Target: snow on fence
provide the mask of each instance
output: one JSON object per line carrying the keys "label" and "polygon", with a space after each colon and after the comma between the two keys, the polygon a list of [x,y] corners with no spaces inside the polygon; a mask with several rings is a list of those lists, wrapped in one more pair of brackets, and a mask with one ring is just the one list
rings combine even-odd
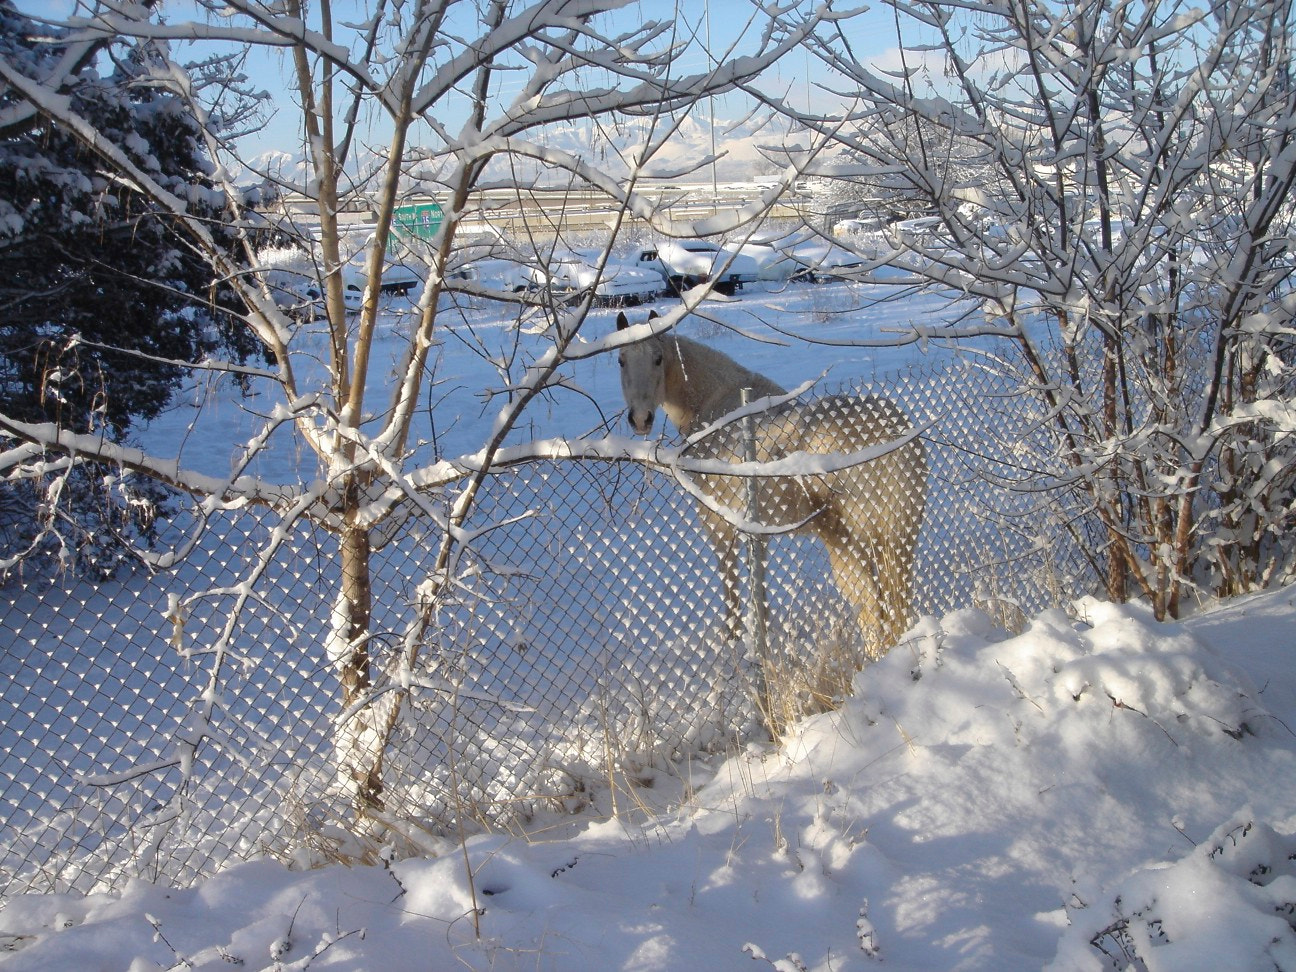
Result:
{"label": "snow on fence", "polygon": [[[440,606],[420,657],[421,668],[384,761],[383,817],[417,849],[421,834],[507,822],[539,812],[578,809],[610,770],[668,769],[691,754],[722,749],[760,734],[770,713],[755,705],[755,685],[778,685],[780,718],[832,703],[866,659],[854,613],[834,587],[824,549],[810,536],[774,535],[766,548],[768,656],[761,662],[726,630],[722,587],[692,499],[670,475],[629,462],[536,463],[503,471],[492,479],[473,522],[508,524],[480,535],[452,599]],[[340,693],[322,648],[337,581],[332,537],[303,523],[283,524],[262,511],[209,516],[197,547],[177,570],[151,576],[142,571],[107,582],[10,583],[0,603],[0,720],[5,744],[0,755],[0,886],[5,892],[112,889],[134,875],[185,883],[232,860],[267,854],[288,858],[364,853],[340,841],[352,812],[331,757]],[[973,358],[931,373],[915,371],[864,390],[893,398],[924,432],[929,498],[915,556],[913,610],[920,615],[977,605],[1011,628],[1031,613],[1093,587],[1092,573],[1054,506],[1058,496],[1021,489],[1025,469],[1041,460],[1028,397]],[[378,545],[374,583],[375,646],[396,649],[437,551],[434,525],[410,518]],[[245,583],[267,542],[286,530],[287,542],[254,585]],[[211,646],[231,621],[236,631],[213,683]],[[159,542],[177,544],[200,526],[189,514],[173,521]],[[177,599],[205,591],[182,619],[175,614]],[[193,715],[210,704],[210,721]]]}

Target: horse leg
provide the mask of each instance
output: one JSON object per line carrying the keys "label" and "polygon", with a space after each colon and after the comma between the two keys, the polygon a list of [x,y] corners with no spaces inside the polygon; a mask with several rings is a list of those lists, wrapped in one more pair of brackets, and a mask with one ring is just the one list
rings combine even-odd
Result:
{"label": "horse leg", "polygon": [[885,608],[882,648],[886,650],[898,643],[912,622],[912,607],[914,564],[920,530],[926,503],[926,466],[924,453],[917,443],[900,455],[887,480],[885,507],[893,514],[889,517],[869,522],[873,524],[885,524],[885,528],[869,530],[879,588],[879,596]]}
{"label": "horse leg", "polygon": [[739,638],[743,633],[742,591],[739,580],[739,571],[741,548],[737,529],[721,516],[702,507],[701,520],[715,553],[717,569],[720,577],[725,614],[724,624],[727,636],[731,639]]}
{"label": "horse leg", "polygon": [[880,647],[883,652],[898,643],[910,624],[911,581],[914,540],[908,536],[896,535],[883,538],[876,538],[871,545],[883,615],[881,621]]}
{"label": "horse leg", "polygon": [[842,596],[849,602],[856,612],[867,655],[871,658],[881,655],[885,633],[885,613],[870,551],[849,534],[839,530],[820,530],[819,534],[828,553],[835,584]]}
{"label": "horse leg", "polygon": [[909,625],[910,577],[913,540],[904,536],[878,536],[857,527],[854,532],[839,521],[818,530],[827,550],[838,590],[856,611],[867,655],[875,660],[897,643]]}

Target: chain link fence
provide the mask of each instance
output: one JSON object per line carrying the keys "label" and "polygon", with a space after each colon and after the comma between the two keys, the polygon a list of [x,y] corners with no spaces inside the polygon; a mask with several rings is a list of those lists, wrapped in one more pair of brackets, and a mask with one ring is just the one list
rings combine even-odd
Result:
{"label": "chain link fence", "polygon": [[[472,516],[476,534],[430,624],[416,672],[406,673],[399,724],[383,756],[383,837],[414,853],[459,826],[506,825],[545,812],[579,810],[611,772],[670,768],[694,754],[720,751],[762,735],[771,714],[756,703],[761,680],[782,688],[780,719],[832,704],[867,658],[854,607],[839,592],[823,545],[810,535],[774,534],[765,543],[766,658],[727,628],[724,586],[694,498],[667,472],[627,461],[536,462],[493,475]],[[373,848],[357,843],[334,752],[340,709],[337,674],[323,650],[339,583],[334,536],[254,510],[202,514],[197,508],[168,522],[157,546],[193,548],[174,571],[133,573],[102,583],[67,577],[0,590],[0,721],[6,741],[0,759],[0,885],[6,892],[104,890],[136,875],[184,884],[233,860],[267,854],[304,863],[336,855],[362,859]],[[923,430],[928,498],[911,574],[914,616],[979,606],[1007,627],[1096,586],[1074,514],[1058,509],[1066,494],[1022,486],[1040,480],[1050,460],[1032,399],[988,362],[972,357],[929,371],[916,370],[857,392],[886,394]],[[437,524],[413,516],[399,521],[375,543],[372,657],[378,667],[401,648],[441,541]]]}

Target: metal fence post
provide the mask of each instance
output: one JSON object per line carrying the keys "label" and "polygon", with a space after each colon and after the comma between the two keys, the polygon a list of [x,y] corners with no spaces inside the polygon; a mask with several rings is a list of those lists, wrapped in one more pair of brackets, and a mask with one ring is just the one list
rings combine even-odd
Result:
{"label": "metal fence post", "polygon": [[[756,688],[758,710],[772,737],[776,736],[769,687],[769,666],[767,628],[766,578],[766,541],[762,535],[748,532],[745,537],[749,579],[746,624],[749,646],[757,664]],[[749,475],[746,480],[746,519],[753,524],[761,522],[759,477]],[[747,414],[742,421],[743,457],[747,463],[758,461],[754,415]],[[750,404],[752,389],[744,387],[741,391],[741,402],[744,407]]]}

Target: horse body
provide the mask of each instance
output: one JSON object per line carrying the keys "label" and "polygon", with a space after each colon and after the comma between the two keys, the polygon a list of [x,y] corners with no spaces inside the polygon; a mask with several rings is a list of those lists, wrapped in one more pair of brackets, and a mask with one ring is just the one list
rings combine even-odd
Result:
{"label": "horse body", "polygon": [[[921,443],[914,437],[870,461],[831,472],[759,478],[753,510],[746,478],[708,473],[694,477],[704,501],[699,503],[699,516],[717,555],[730,631],[736,633],[740,624],[740,532],[737,522],[754,521],[765,527],[813,533],[825,544],[838,590],[854,607],[870,654],[875,656],[895,644],[908,625],[913,555],[925,506],[927,464]],[[786,394],[777,384],[704,345],[670,333],[621,350],[622,383],[632,429],[643,435],[651,430],[655,408],[660,407],[685,437],[704,429],[740,407],[743,388],[750,389],[751,400]],[[892,401],[876,396],[838,396],[773,407],[754,417],[755,460],[766,463],[795,453],[847,455],[902,439],[912,431],[907,417]],[[742,462],[746,448],[740,424],[729,422],[688,447],[690,456]],[[617,327],[629,326],[622,314]]]}

